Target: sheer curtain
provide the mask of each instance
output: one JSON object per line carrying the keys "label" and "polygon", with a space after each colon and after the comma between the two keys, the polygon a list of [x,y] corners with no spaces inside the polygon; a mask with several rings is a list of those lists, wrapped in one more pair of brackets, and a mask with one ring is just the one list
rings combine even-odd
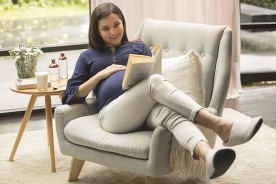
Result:
{"label": "sheer curtain", "polygon": [[127,24],[127,32],[130,40],[133,38],[140,23],[146,18],[152,18],[166,20],[182,21],[218,25],[216,24],[227,25],[232,28],[232,63],[230,84],[227,98],[234,98],[239,96],[239,92],[242,91],[240,79],[240,15],[239,0],[91,0],[92,9],[99,4],[106,2],[112,2],[121,8],[125,16]]}

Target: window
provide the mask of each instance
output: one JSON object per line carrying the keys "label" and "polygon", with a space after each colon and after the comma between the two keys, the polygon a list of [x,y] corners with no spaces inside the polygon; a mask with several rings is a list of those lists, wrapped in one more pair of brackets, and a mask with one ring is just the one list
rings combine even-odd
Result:
{"label": "window", "polygon": [[[31,37],[37,44],[41,46],[44,53],[43,55],[39,56],[37,67],[40,70],[47,70],[48,65],[52,58],[57,58],[60,51],[64,51],[67,55],[69,64],[69,75],[74,67],[74,63],[82,49],[86,49],[88,45],[88,39],[87,35],[89,22],[89,0],[13,0],[0,0],[0,9],[1,13],[0,20],[0,71],[1,75],[0,80],[0,84],[1,94],[0,99],[1,103],[0,108],[0,113],[19,111],[26,109],[30,96],[27,95],[17,94],[9,90],[9,85],[12,80],[17,77],[13,59],[10,57],[8,51],[10,47],[16,44],[19,40],[26,41],[28,37]],[[44,98],[38,98],[34,109],[39,109],[40,107],[44,107]],[[60,101],[58,97],[52,99],[52,105],[60,104]]]}
{"label": "window", "polygon": [[45,46],[52,46],[81,43],[87,43],[87,33],[89,21],[89,7],[88,0],[54,1],[50,0],[46,1],[41,0],[37,1],[23,0],[15,4],[10,1],[3,1],[4,5],[1,5],[0,30],[0,49],[7,49],[20,40],[23,41],[30,37],[31,37],[36,41],[38,45]]}
{"label": "window", "polygon": [[270,1],[262,1],[242,0],[241,3],[241,69],[241,77],[242,83],[276,80],[276,65],[275,63],[276,57],[276,8],[275,4]]}

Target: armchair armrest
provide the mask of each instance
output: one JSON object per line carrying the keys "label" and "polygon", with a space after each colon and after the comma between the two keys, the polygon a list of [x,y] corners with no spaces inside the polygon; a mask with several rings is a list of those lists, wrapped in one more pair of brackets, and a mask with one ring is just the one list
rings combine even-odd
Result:
{"label": "armchair armrest", "polygon": [[56,108],[54,113],[55,117],[56,130],[59,141],[59,142],[66,141],[66,139],[64,135],[64,128],[68,122],[74,119],[84,116],[86,116],[98,113],[98,107],[96,98],[89,98],[83,103],[77,104],[67,105],[61,105]]}
{"label": "armchair armrest", "polygon": [[60,123],[58,124],[62,123],[64,125],[63,128],[67,123],[68,122],[79,117],[90,115],[98,113],[97,100],[94,98],[88,98],[84,103],[68,105],[67,104],[59,106],[55,109],[55,119]]}

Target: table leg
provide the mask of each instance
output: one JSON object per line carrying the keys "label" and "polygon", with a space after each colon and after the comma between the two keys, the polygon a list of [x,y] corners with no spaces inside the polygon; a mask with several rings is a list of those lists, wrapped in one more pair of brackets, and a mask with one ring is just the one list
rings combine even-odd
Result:
{"label": "table leg", "polygon": [[60,94],[58,95],[61,101],[62,101],[62,98],[63,94]]}
{"label": "table leg", "polygon": [[22,136],[24,132],[26,126],[29,120],[33,108],[37,98],[37,96],[32,95],[29,102],[28,106],[22,121],[18,134],[14,145],[11,153],[9,159],[9,161],[13,161],[16,151],[20,142]]}
{"label": "table leg", "polygon": [[54,144],[53,132],[52,115],[52,110],[51,99],[49,95],[46,95],[45,98],[45,103],[46,109],[45,107],[46,116],[47,128],[48,142],[50,149],[51,166],[52,172],[56,172],[55,161]]}

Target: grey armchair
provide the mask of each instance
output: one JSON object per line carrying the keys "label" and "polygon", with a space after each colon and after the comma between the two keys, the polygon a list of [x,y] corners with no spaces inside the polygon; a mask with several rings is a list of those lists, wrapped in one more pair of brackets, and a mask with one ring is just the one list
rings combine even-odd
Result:
{"label": "grey armchair", "polygon": [[[97,118],[97,101],[93,98],[89,98],[85,103],[70,105],[61,105],[55,109],[55,114],[56,128],[60,151],[65,155],[72,157],[71,170],[69,176],[69,181],[73,181],[77,180],[80,172],[85,161],[88,161],[115,168],[147,176],[148,183],[153,183],[155,177],[161,176],[177,170],[183,170],[183,168],[175,167],[170,160],[173,136],[169,131],[162,127],[158,127],[153,130],[144,130],[132,133],[124,134],[113,134],[103,131]],[[163,48],[163,58],[176,57],[190,50],[194,50],[201,55],[203,67],[205,94],[205,107],[209,109],[213,114],[221,115],[226,97],[230,78],[231,52],[231,29],[226,26],[217,26],[189,23],[146,19],[139,28],[136,38],[142,40],[150,47],[162,42]],[[214,145],[215,135],[207,131],[208,136],[214,138],[211,144]],[[202,177],[206,172],[199,171]]]}

